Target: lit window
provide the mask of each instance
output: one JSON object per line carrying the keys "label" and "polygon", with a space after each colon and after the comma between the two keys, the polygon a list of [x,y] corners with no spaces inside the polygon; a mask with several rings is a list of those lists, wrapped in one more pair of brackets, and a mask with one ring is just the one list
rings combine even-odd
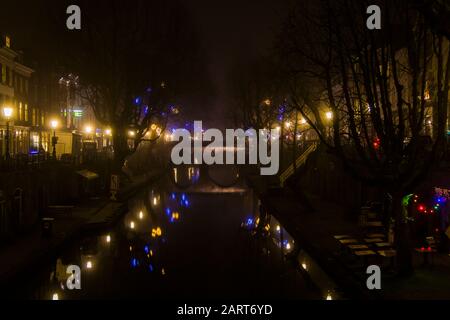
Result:
{"label": "lit window", "polygon": [[28,106],[26,103],[24,106],[24,120],[27,121],[28,121]]}

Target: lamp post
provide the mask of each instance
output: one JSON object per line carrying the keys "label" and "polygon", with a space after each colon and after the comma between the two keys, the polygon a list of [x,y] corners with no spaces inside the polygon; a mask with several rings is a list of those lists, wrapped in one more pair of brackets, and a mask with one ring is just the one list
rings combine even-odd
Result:
{"label": "lamp post", "polygon": [[110,139],[112,135],[112,130],[109,128],[108,128],[104,130],[104,134],[106,137],[106,147],[109,147],[110,143]]}
{"label": "lamp post", "polygon": [[58,139],[58,137],[56,137],[56,129],[58,125],[58,121],[56,120],[52,120],[51,123],[50,123],[53,130],[52,145],[52,154],[53,160],[56,160],[56,146]]}
{"label": "lamp post", "polygon": [[10,137],[9,122],[12,116],[13,110],[11,107],[4,107],[3,110],[3,114],[6,120],[6,133],[5,140],[6,144],[5,153],[6,160],[9,160],[10,158],[10,149],[9,151],[10,143]]}

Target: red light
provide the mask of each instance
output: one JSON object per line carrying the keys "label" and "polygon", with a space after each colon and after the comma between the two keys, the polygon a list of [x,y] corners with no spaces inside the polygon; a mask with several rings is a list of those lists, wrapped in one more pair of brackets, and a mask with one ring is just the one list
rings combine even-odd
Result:
{"label": "red light", "polygon": [[380,140],[379,138],[375,138],[373,144],[374,149],[378,149],[380,145]]}
{"label": "red light", "polygon": [[423,247],[422,246],[421,251],[425,251],[425,248]]}
{"label": "red light", "polygon": [[428,251],[431,251],[431,247],[428,247]]}
{"label": "red light", "polygon": [[418,208],[419,211],[421,212],[425,211],[425,207],[423,205],[419,205]]}

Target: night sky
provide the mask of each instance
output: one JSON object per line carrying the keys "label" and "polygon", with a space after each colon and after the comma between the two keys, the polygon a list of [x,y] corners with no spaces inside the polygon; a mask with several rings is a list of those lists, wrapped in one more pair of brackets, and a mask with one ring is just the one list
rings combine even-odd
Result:
{"label": "night sky", "polygon": [[[187,9],[197,31],[201,45],[205,51],[210,75],[215,92],[213,106],[199,106],[200,109],[208,109],[208,115],[204,120],[218,118],[223,119],[228,106],[226,94],[226,74],[230,67],[235,63],[249,62],[254,58],[268,53],[273,43],[274,38],[287,11],[289,0],[214,0],[179,0]],[[61,11],[65,18],[64,1],[46,0],[38,1],[18,0],[13,2],[2,3],[0,15],[0,33],[8,33],[13,36],[13,48],[22,49],[27,54],[41,60],[48,58],[46,54],[45,41],[39,41],[41,34],[47,35],[51,33],[48,22],[53,19],[52,14]],[[59,7],[55,7],[54,3],[58,3]],[[213,123],[219,125],[224,123]]]}
{"label": "night sky", "polygon": [[270,0],[218,0],[214,1],[202,0],[182,0],[191,12],[196,23],[205,48],[207,48],[211,74],[216,86],[217,96],[214,108],[220,115],[226,108],[225,77],[227,70],[236,60],[246,62],[257,56],[268,53],[273,43],[274,38],[279,30],[280,24],[286,14],[287,1],[283,0],[278,1]]}

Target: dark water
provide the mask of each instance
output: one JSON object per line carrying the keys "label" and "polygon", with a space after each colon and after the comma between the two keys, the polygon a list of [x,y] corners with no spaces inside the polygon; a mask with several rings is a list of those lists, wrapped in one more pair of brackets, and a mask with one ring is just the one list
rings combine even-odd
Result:
{"label": "dark water", "polygon": [[[254,222],[259,204],[243,183],[236,168],[215,169],[185,168],[179,167],[162,180],[150,186],[129,201],[129,211],[114,228],[106,232],[86,236],[63,251],[58,260],[42,268],[29,278],[28,285],[18,289],[16,295],[21,298],[42,299],[78,299],[113,298],[268,298],[296,298],[300,299],[319,298],[306,284],[300,272],[292,265],[283,260],[279,245],[272,239],[258,239],[247,227]],[[68,290],[65,286],[65,268],[72,263],[81,267],[81,290]],[[284,246],[289,248],[289,244],[284,239]]]}

